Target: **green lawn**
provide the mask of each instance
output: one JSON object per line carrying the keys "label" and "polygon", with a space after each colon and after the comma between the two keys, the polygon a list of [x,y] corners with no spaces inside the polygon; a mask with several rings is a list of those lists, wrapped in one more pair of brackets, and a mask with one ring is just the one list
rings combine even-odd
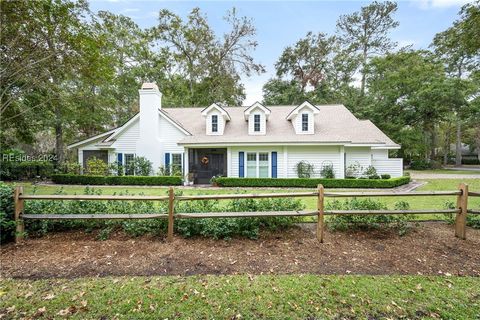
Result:
{"label": "green lawn", "polygon": [[120,319],[205,319],[209,318],[226,319],[280,319],[367,318],[478,319],[480,315],[480,278],[468,277],[382,276],[335,276],[295,275],[257,276],[235,275],[229,276],[154,277],[89,278],[71,280],[55,279],[31,281],[5,279],[0,286],[0,315],[9,312],[8,318],[32,317],[57,318],[68,316],[74,319],[109,319],[114,317]]}
{"label": "green lawn", "polygon": [[423,174],[457,174],[474,175],[478,175],[480,178],[480,171],[464,170],[456,170],[445,168],[444,169],[426,170],[405,170],[406,173],[414,173]]}

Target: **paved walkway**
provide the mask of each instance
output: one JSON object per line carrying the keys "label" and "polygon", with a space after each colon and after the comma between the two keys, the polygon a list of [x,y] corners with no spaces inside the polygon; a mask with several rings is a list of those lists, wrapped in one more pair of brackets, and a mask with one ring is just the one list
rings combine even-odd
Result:
{"label": "paved walkway", "polygon": [[480,171],[479,173],[465,174],[435,173],[429,173],[411,172],[410,175],[412,179],[424,180],[433,179],[480,179]]}

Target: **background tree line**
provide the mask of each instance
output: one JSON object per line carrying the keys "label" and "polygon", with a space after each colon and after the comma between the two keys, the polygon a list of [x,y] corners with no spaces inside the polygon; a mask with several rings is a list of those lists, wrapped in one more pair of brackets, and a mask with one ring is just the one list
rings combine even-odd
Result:
{"label": "background tree line", "polygon": [[[31,154],[54,151],[60,163],[65,159],[65,144],[122,124],[138,111],[137,90],[143,81],[156,81],[164,95],[163,106],[195,107],[207,105],[214,101],[230,105],[240,105],[246,96],[240,76],[264,73],[266,69],[252,57],[252,52],[257,47],[255,26],[249,18],[239,16],[234,9],[226,13],[225,20],[231,28],[223,35],[214,34],[206,16],[195,7],[185,19],[167,10],[160,10],[156,27],[141,29],[131,18],[105,11],[92,12],[86,1],[35,0],[1,1],[0,116],[2,149],[19,148]],[[446,163],[450,144],[457,143],[457,162],[461,161],[459,153],[461,142],[480,147],[480,43],[479,0],[461,8],[458,18],[451,27],[435,36],[428,50],[414,50],[408,47],[399,49],[388,33],[400,24],[393,18],[398,6],[393,2],[374,2],[359,11],[339,17],[335,35],[312,31],[282,52],[275,65],[276,76],[263,86],[264,102],[269,105],[294,104],[309,100],[315,103],[343,103],[359,117],[370,119],[403,147],[399,155],[408,158],[437,159],[441,156]]]}
{"label": "background tree line", "polygon": [[435,35],[428,50],[415,50],[410,47],[400,47],[389,38],[389,33],[400,24],[393,18],[398,6],[393,2],[374,2],[351,14],[343,15],[338,19],[336,33],[332,35],[310,32],[282,52],[275,65],[276,77],[268,81],[263,88],[265,104],[284,105],[297,104],[305,100],[315,103],[344,103],[357,117],[370,119],[396,142],[403,146],[398,155],[410,159],[440,160],[445,164],[451,160],[450,145],[455,142],[455,164],[461,164],[461,152],[462,142],[480,149],[480,1],[462,6],[459,17],[450,28]]}

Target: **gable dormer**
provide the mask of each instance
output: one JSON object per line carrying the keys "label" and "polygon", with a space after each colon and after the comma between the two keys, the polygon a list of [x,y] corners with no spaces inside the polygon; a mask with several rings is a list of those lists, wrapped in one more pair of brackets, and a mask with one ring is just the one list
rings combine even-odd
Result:
{"label": "gable dormer", "polygon": [[286,119],[290,121],[294,127],[296,134],[314,134],[315,130],[314,125],[315,121],[314,120],[315,115],[319,113],[319,109],[308,101],[305,101],[294,109],[289,113]]}
{"label": "gable dormer", "polygon": [[256,101],[252,106],[248,107],[244,112],[244,116],[246,121],[248,121],[248,135],[266,135],[266,122],[271,112],[271,111],[260,103]]}
{"label": "gable dormer", "polygon": [[202,110],[202,115],[205,119],[206,123],[206,135],[223,135],[226,123],[226,122],[231,120],[230,116],[227,111],[215,103]]}

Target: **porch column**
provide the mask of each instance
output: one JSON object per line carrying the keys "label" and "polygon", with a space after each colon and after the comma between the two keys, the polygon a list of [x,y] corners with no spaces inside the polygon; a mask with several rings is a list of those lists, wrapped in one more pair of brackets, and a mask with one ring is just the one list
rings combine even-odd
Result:
{"label": "porch column", "polygon": [[232,152],[231,147],[227,147],[227,177],[231,177],[232,175],[231,169],[232,157]]}
{"label": "porch column", "polygon": [[342,179],[345,178],[345,150],[344,146],[340,146],[340,166],[339,177],[337,177]]}
{"label": "porch column", "polygon": [[184,147],[184,160],[183,158],[184,163],[183,174],[183,178],[187,181],[189,182],[191,181],[188,181],[189,167],[189,149],[186,147]]}

